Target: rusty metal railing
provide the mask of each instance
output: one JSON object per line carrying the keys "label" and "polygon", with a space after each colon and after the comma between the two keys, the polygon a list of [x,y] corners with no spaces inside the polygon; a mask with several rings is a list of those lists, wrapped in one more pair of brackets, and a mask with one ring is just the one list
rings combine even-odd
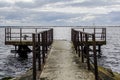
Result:
{"label": "rusty metal railing", "polygon": [[[98,73],[97,57],[96,48],[96,40],[94,32],[93,34],[84,32],[83,31],[79,31],[72,29],[71,32],[71,39],[73,43],[76,53],[78,53],[79,58],[81,55],[82,59],[81,57],[82,61],[83,62],[84,62],[84,58],[88,59],[87,60],[87,64],[88,70],[91,70],[91,65],[94,65],[92,67],[94,68],[95,80],[99,80]],[[91,44],[92,48],[93,56],[93,61],[90,57],[89,48],[90,50],[89,45],[90,47],[89,42],[89,40],[93,41],[92,42],[92,46]]]}
{"label": "rusty metal railing", "polygon": [[85,33],[95,34],[95,39],[98,40],[104,40],[106,43],[106,28],[74,28],[74,30],[78,31],[87,32]]}
{"label": "rusty metal railing", "polygon": [[[43,66],[41,66],[45,64],[45,59],[48,53],[48,49],[49,49],[53,41],[53,29],[52,29],[38,33],[35,34],[35,33],[32,34],[33,48],[33,80],[37,80],[37,67],[38,67],[38,71],[40,71],[41,73]],[[36,63],[38,63],[38,66],[37,65]]]}
{"label": "rusty metal railing", "polygon": [[31,41],[32,41],[32,33],[36,33],[40,32],[51,29],[52,28],[5,28],[5,42],[8,41],[17,41],[21,42],[26,40]]}

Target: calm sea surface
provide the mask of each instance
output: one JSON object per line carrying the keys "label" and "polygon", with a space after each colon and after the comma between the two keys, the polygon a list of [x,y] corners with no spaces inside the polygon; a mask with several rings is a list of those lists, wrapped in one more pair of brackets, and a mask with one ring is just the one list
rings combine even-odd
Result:
{"label": "calm sea surface", "polygon": [[[17,56],[19,55],[14,56],[16,55],[12,53],[10,53],[10,50],[13,50],[14,48],[15,47],[11,46],[4,45],[4,32],[5,34],[4,28],[0,28],[0,79],[4,77],[10,76],[14,76],[13,77],[17,75],[21,75],[20,74],[25,72],[28,68],[32,67],[32,54],[29,54],[28,59],[26,60],[22,60]],[[118,27],[107,27],[107,45],[102,46],[102,54],[103,54],[101,58],[99,58],[99,65],[103,66],[107,68],[109,68],[116,72],[119,72],[120,74],[120,28]],[[59,39],[70,40],[71,33],[69,32],[71,32],[71,28],[69,27],[55,27],[54,30],[54,39]]]}

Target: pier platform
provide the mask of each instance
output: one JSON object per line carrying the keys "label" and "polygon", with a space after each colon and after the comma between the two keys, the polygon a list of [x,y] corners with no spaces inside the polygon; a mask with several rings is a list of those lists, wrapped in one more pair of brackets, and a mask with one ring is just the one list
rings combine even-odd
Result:
{"label": "pier platform", "polygon": [[52,47],[47,59],[46,58],[46,63],[42,72],[39,79],[37,80],[95,80],[94,74],[91,71],[87,70],[87,68],[86,63],[82,63],[81,60],[76,54],[73,47],[72,43],[69,41],[59,40],[57,40],[53,42]]}

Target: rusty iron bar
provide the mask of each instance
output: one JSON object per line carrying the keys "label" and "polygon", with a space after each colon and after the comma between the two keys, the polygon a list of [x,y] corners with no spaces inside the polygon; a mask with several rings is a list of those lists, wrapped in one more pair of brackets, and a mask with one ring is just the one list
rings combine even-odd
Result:
{"label": "rusty iron bar", "polygon": [[[93,60],[90,60],[89,51],[89,46],[88,41],[91,34],[92,38],[93,43],[92,41],[93,50],[94,58],[93,56],[94,60],[93,66],[94,65],[95,80],[96,80],[100,79],[98,77],[98,69],[97,62],[96,47],[95,32],[95,27],[94,30],[94,34],[86,33],[87,32],[77,31],[73,29],[71,29],[71,39],[73,43],[75,50],[80,50],[76,48],[80,48],[81,47],[81,53],[82,57],[81,55],[82,59],[82,62],[84,62],[85,54],[87,59],[87,66],[89,71],[90,69],[90,61],[91,61]],[[84,31],[84,27],[83,30]],[[78,47],[79,45],[80,47]],[[78,35],[80,36],[77,36]]]}
{"label": "rusty iron bar", "polygon": [[45,31],[45,53],[47,53],[48,49],[48,38],[49,38],[47,33],[50,31]]}
{"label": "rusty iron bar", "polygon": [[82,61],[83,63],[84,61],[84,57],[83,46],[84,48],[83,43],[83,35],[81,31],[80,33],[81,45],[81,53],[82,59],[81,57]]}
{"label": "rusty iron bar", "polygon": [[11,40],[10,39],[11,35],[10,37],[11,34],[10,33],[10,28],[5,28],[5,41]]}
{"label": "rusty iron bar", "polygon": [[105,30],[105,43],[106,41],[106,28],[104,28]]}
{"label": "rusty iron bar", "polygon": [[11,39],[11,27],[10,29],[10,41]]}
{"label": "rusty iron bar", "polygon": [[22,40],[22,28],[20,28],[20,43]]}
{"label": "rusty iron bar", "polygon": [[86,51],[87,62],[88,70],[90,70],[90,62],[89,53],[89,49],[88,40],[89,34],[85,34],[85,46],[84,47]]}
{"label": "rusty iron bar", "polygon": [[[39,30],[42,29],[44,30],[42,31],[51,30],[53,28],[13,28],[9,27],[10,28],[6,27],[5,30],[6,31],[5,34],[6,34],[5,37],[6,41],[14,40],[12,41],[17,40],[19,39],[20,43],[22,41],[22,37],[24,37],[21,35],[26,34],[31,35],[27,38],[31,41],[32,41],[32,34],[33,32],[32,33],[31,30],[29,32],[29,30],[30,29],[32,29],[32,31],[33,31],[34,29],[35,33],[39,33]],[[19,32],[16,32],[16,30],[19,30]],[[28,30],[28,32],[24,31],[27,30],[28,29]],[[14,36],[15,34],[16,36]],[[18,35],[16,35],[16,34],[17,34]]]}
{"label": "rusty iron bar", "polygon": [[[45,57],[47,56],[44,54],[48,52],[45,50],[48,50],[48,46],[49,46],[53,43],[49,43],[48,39],[49,41],[51,37],[51,42],[53,42],[52,39],[53,34],[52,36],[53,29],[52,31],[51,29],[47,31],[44,31],[40,33],[37,34],[37,33],[32,34],[33,38],[33,80],[36,80],[37,72],[37,68],[36,68],[37,66],[39,71],[42,71],[42,65],[46,64],[45,63]],[[37,64],[38,62],[38,66],[36,64],[37,58],[38,60]],[[42,55],[42,62],[41,59],[41,53]]]}
{"label": "rusty iron bar", "polygon": [[97,61],[96,50],[96,46],[95,35],[93,33],[92,37],[93,43],[93,47],[94,59],[94,67],[95,71],[94,69],[95,75],[95,80],[99,80],[98,75],[98,68]]}
{"label": "rusty iron bar", "polygon": [[7,41],[6,36],[6,32],[7,32],[5,27],[5,43]]}
{"label": "rusty iron bar", "polygon": [[[77,27],[73,29],[78,29],[79,31],[79,29],[83,32],[87,31],[85,30],[90,30],[95,34],[95,38],[99,39],[100,41],[100,39],[105,41],[106,43],[106,28],[86,28],[88,27],[84,28],[80,28]],[[102,36],[97,36],[100,35]],[[100,31],[102,32],[99,32]],[[103,32],[104,32],[104,33],[103,34]],[[102,37],[103,37],[103,38],[102,39]]]}
{"label": "rusty iron bar", "polygon": [[44,35],[45,37],[45,33],[44,31],[41,35],[43,36],[41,36],[42,38],[42,43],[41,41],[42,45],[42,60],[44,64],[45,62],[45,39]]}
{"label": "rusty iron bar", "polygon": [[42,34],[38,34],[38,51],[39,49],[38,54],[38,70],[41,71],[41,53],[40,44],[41,40],[40,42],[40,35]]}
{"label": "rusty iron bar", "polygon": [[33,39],[32,37],[33,41],[33,80],[36,80],[36,54],[35,50],[36,46],[35,48],[36,44],[35,34],[32,34]]}

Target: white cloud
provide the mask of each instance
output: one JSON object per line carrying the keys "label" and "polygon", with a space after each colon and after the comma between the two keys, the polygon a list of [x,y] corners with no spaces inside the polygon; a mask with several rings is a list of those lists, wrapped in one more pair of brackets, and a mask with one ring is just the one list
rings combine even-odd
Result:
{"label": "white cloud", "polygon": [[13,0],[16,2],[33,2],[33,0]]}
{"label": "white cloud", "polygon": [[71,2],[76,3],[81,3],[87,1],[88,1],[90,0],[74,0]]}
{"label": "white cloud", "polygon": [[55,7],[60,7],[66,5],[77,3],[82,3],[86,1],[90,1],[88,0],[74,0],[70,1],[58,2],[48,4],[44,5],[50,7],[50,6]]}
{"label": "white cloud", "polygon": [[77,17],[73,18],[65,19],[61,19],[55,20],[58,22],[62,22],[73,23],[81,21],[81,18],[83,17]]}
{"label": "white cloud", "polygon": [[2,1],[10,3],[15,3],[15,0],[0,0],[1,3],[1,1],[4,2]]}
{"label": "white cloud", "polygon": [[21,2],[33,2],[33,0],[0,0],[0,3],[2,1],[10,3]]}
{"label": "white cloud", "polygon": [[112,9],[108,9],[107,7],[107,9],[103,7],[90,8],[84,7],[71,7],[73,6],[65,7],[60,7],[62,8],[58,7],[54,7],[48,6],[50,7],[47,6],[45,6],[41,8],[37,8],[31,9],[31,10],[39,12],[43,11],[44,12],[58,12],[63,13],[76,14],[83,13],[96,14],[107,14],[112,11],[110,10]]}
{"label": "white cloud", "polygon": [[91,15],[87,15],[81,19],[83,20],[81,21],[90,21],[96,18],[95,16]]}

